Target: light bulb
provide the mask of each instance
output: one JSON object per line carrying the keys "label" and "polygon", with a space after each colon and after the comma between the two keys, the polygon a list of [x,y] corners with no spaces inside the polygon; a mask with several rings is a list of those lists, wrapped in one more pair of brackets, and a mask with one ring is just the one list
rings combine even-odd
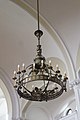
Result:
{"label": "light bulb", "polygon": [[22,66],[22,70],[25,70],[25,64],[23,62]]}
{"label": "light bulb", "polygon": [[20,65],[18,65],[18,73],[20,70]]}
{"label": "light bulb", "polygon": [[56,67],[58,71],[59,69],[59,67],[57,63]]}
{"label": "light bulb", "polygon": [[14,71],[14,75],[13,78],[16,78],[16,71]]}
{"label": "light bulb", "polygon": [[35,69],[35,63],[33,63],[33,69]]}
{"label": "light bulb", "polygon": [[51,60],[49,60],[49,64],[51,67]]}

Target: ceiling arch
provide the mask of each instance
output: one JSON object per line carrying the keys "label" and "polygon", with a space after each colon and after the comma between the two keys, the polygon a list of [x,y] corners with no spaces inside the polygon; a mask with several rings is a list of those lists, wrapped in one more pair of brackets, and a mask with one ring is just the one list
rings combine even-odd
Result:
{"label": "ceiling arch", "polygon": [[[0,86],[0,119],[5,119],[6,120],[6,117],[8,120],[8,108],[6,98],[4,94],[2,89],[1,88]],[[0,79],[0,83],[1,85],[1,81]]]}
{"label": "ceiling arch", "polygon": [[76,66],[77,72],[80,68],[80,43],[79,46],[76,59]]}
{"label": "ceiling arch", "polygon": [[40,120],[38,119],[43,120],[52,120],[53,119],[51,115],[51,113],[49,113],[49,112],[44,106],[40,106],[36,105],[38,106],[34,105],[31,105],[26,111],[26,118],[29,119],[38,120],[36,119]]}
{"label": "ceiling arch", "polygon": [[6,73],[7,72],[3,72],[5,71],[0,67],[0,86],[4,93],[7,103],[8,106],[9,120],[14,119],[18,119],[20,117],[19,104],[18,99],[16,95],[15,91],[10,80],[10,79]]}

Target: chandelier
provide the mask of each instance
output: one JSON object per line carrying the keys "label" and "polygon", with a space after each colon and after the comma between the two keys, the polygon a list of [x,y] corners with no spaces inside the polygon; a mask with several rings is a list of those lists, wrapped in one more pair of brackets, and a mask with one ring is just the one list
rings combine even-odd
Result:
{"label": "chandelier", "polygon": [[46,101],[54,99],[60,96],[63,92],[63,91],[67,91],[66,85],[68,77],[67,78],[66,72],[64,76],[62,76],[60,70],[58,66],[57,66],[55,71],[51,65],[51,60],[47,63],[45,58],[42,54],[41,44],[40,43],[40,39],[43,34],[44,33],[40,30],[39,19],[39,1],[37,0],[37,10],[38,26],[38,31],[37,29],[34,33],[38,40],[37,49],[37,53],[35,58],[32,64],[31,64],[26,67],[25,68],[25,64],[22,65],[22,69],[21,70],[19,64],[18,66],[18,70],[14,72],[13,81],[14,79],[15,84],[14,86],[16,90],[20,97],[21,97],[28,100],[35,101]]}

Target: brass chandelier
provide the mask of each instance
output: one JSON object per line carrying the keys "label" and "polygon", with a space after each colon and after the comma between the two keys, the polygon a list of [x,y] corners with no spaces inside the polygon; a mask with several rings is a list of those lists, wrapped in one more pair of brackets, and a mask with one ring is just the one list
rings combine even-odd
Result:
{"label": "brass chandelier", "polygon": [[17,73],[15,70],[14,73],[13,79],[15,83],[14,87],[16,88],[17,92],[19,95],[21,97],[28,100],[35,101],[46,101],[54,99],[60,96],[63,92],[63,91],[67,91],[66,85],[67,81],[68,78],[66,74],[63,76],[62,76],[59,68],[58,65],[55,71],[51,65],[51,61],[49,61],[49,64],[47,63],[45,58],[42,54],[41,44],[40,43],[40,39],[43,34],[44,33],[40,30],[39,21],[39,0],[37,0],[37,9],[38,25],[38,31],[37,29],[34,33],[38,40],[37,49],[37,53],[33,63],[26,67],[25,67],[24,63],[22,66],[22,70],[20,70],[20,66],[18,64],[18,68]]}

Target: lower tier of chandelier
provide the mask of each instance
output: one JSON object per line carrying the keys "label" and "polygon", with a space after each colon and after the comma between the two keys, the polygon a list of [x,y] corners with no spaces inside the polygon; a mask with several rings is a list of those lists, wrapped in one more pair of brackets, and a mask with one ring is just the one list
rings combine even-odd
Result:
{"label": "lower tier of chandelier", "polygon": [[17,89],[17,91],[20,97],[24,98],[28,100],[35,101],[45,101],[52,100],[58,97],[62,94],[65,89],[66,92],[66,86],[64,81],[64,83],[63,85],[63,81],[62,81],[57,77],[59,76],[48,77],[50,76],[44,75],[32,75],[34,76],[30,76],[25,78],[17,84],[19,84],[19,85]]}

